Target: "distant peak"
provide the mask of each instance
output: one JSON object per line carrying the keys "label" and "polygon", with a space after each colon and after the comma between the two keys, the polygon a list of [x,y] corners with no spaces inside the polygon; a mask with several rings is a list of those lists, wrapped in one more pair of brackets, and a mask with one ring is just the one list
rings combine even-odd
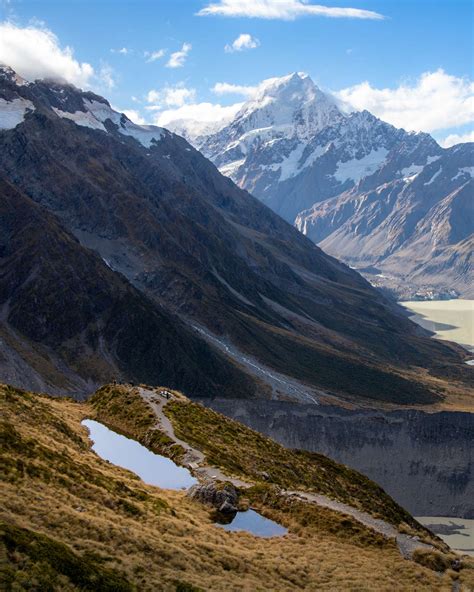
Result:
{"label": "distant peak", "polygon": [[27,81],[20,76],[9,66],[5,64],[0,63],[0,79],[7,80],[14,82],[19,85],[27,84]]}

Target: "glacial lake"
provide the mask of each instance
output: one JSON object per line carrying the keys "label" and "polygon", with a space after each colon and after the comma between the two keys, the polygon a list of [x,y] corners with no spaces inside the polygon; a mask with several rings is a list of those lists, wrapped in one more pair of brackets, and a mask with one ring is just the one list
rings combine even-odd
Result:
{"label": "glacial lake", "polygon": [[424,517],[416,517],[419,522],[430,529],[436,534],[454,550],[469,555],[474,556],[474,519],[466,519],[446,517]]}
{"label": "glacial lake", "polygon": [[287,533],[287,529],[272,520],[268,519],[251,509],[245,511],[237,512],[233,520],[228,524],[215,524],[218,526],[232,532],[241,531],[246,531],[259,537],[268,538],[282,536]]}
{"label": "glacial lake", "polygon": [[424,328],[434,332],[437,338],[455,342],[463,346],[468,350],[474,353],[474,300],[455,299],[455,300],[423,301],[412,301],[399,303],[410,311],[414,313],[410,318]]}
{"label": "glacial lake", "polygon": [[[424,328],[434,332],[437,338],[454,341],[474,353],[474,300],[460,300],[403,302],[399,303],[414,313],[410,318]],[[455,517],[443,517],[423,516],[415,518],[421,523],[429,528],[454,550],[474,556],[474,519],[463,519]]]}
{"label": "glacial lake", "polygon": [[138,442],[115,432],[97,421],[86,419],[81,422],[89,431],[90,438],[93,442],[92,449],[103,459],[123,468],[130,470],[140,477],[145,483],[167,489],[183,489],[194,485],[197,481],[186,468],[178,466],[170,459],[152,452]]}

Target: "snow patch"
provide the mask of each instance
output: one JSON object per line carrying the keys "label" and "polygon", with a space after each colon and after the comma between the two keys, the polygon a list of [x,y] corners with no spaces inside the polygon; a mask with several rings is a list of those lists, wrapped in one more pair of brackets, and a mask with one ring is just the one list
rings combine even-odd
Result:
{"label": "snow patch", "polygon": [[474,166],[470,166],[472,167],[461,167],[458,172],[453,178],[452,176],[452,180],[454,180],[466,174],[468,174],[472,177],[474,177]]}
{"label": "snow patch", "polygon": [[34,111],[35,107],[31,101],[21,98],[17,98],[11,101],[7,101],[0,98],[0,129],[5,130],[12,129],[24,121],[25,115],[28,110]]}
{"label": "snow patch", "polygon": [[364,157],[360,159],[355,159],[344,162],[338,162],[336,171],[333,175],[336,180],[342,183],[349,179],[353,180],[355,182],[359,182],[362,178],[372,174],[378,169],[385,160],[388,153],[388,150],[384,148],[380,148],[372,151]]}
{"label": "snow patch", "polygon": [[127,119],[125,125],[119,125],[119,132],[134,138],[144,146],[149,148],[163,138],[164,134],[163,128],[151,125],[142,126],[135,124],[128,120]]}
{"label": "snow patch", "polygon": [[61,118],[71,120],[77,125],[88,128],[93,129],[98,129],[102,131],[107,132],[102,122],[97,119],[94,114],[88,111],[82,112],[84,111],[69,112],[58,109],[53,107],[54,112]]}
{"label": "snow patch", "polygon": [[305,147],[305,143],[301,143],[292,151],[291,151],[289,155],[282,160],[279,166],[280,170],[280,182],[295,176],[299,170],[299,162],[302,156]]}
{"label": "snow patch", "polygon": [[403,168],[400,172],[404,180],[407,181],[411,180],[415,177],[423,170],[424,166],[425,165],[418,165],[412,164],[412,165]]}
{"label": "snow patch", "polygon": [[78,125],[107,132],[103,122],[109,120],[118,126],[118,132],[124,135],[133,137],[145,147],[150,148],[154,142],[160,141],[164,134],[164,129],[156,126],[148,125],[139,125],[132,122],[122,114],[114,110],[106,103],[93,100],[85,99],[83,104],[87,111],[78,111],[71,113],[53,108],[57,115],[63,118],[69,119],[73,121]]}
{"label": "snow patch", "polygon": [[219,169],[220,173],[225,176],[233,178],[232,177],[232,175],[236,174],[238,170],[245,162],[245,158],[243,159],[238,160],[228,163],[220,168]]}
{"label": "snow patch", "polygon": [[440,166],[440,167],[434,174],[428,182],[424,183],[425,186],[431,185],[439,175],[442,171],[442,166]]}

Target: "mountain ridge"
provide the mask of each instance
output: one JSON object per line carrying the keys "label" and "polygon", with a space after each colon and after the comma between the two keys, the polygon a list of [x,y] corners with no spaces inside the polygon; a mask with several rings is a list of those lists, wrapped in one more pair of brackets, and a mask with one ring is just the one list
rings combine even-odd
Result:
{"label": "mountain ridge", "polygon": [[[446,392],[436,377],[457,377],[455,389],[465,390],[468,378],[462,348],[429,340],[424,332],[409,321],[394,303],[384,298],[358,274],[321,251],[317,246],[247,193],[238,188],[183,139],[161,128],[137,126],[111,109],[107,101],[68,86],[43,81],[19,84],[10,72],[0,84],[0,121],[11,122],[0,134],[0,170],[7,181],[55,219],[62,228],[77,239],[79,247],[96,251],[102,260],[99,275],[112,272],[123,277],[162,314],[178,316],[199,344],[214,351],[214,361],[230,379],[229,390],[242,386],[242,396],[287,397],[331,396],[390,401],[405,404],[439,402]],[[301,384],[296,391],[270,375],[275,371]],[[150,381],[141,369],[138,374],[127,372],[124,378]],[[206,388],[185,387],[196,396],[204,396]],[[419,375],[418,366],[426,366],[433,375]],[[174,387],[182,387],[178,373]],[[4,114],[14,111],[14,122]],[[130,353],[134,353],[134,342],[129,341]],[[135,370],[140,368],[139,359],[134,359]],[[162,360],[156,367],[166,368]]]}
{"label": "mountain ridge", "polygon": [[[424,260],[414,263],[417,253],[412,234],[413,206],[419,211],[419,203],[430,204],[433,211],[426,214],[434,216],[437,206],[474,173],[474,147],[471,143],[443,150],[429,134],[407,132],[382,121],[366,111],[345,113],[306,76],[296,73],[262,84],[258,99],[248,100],[234,118],[214,134],[188,138],[226,175],[253,194],[331,254],[362,270],[372,266],[379,269],[378,277],[366,272],[366,277],[391,287],[398,296],[408,297],[407,284],[411,284],[411,295],[427,284],[447,293],[452,284],[457,294],[472,295],[471,267],[462,243],[473,239],[474,222],[472,208],[466,207],[457,221],[470,220],[470,225],[459,239],[446,238],[443,245],[446,255],[439,257],[436,236],[449,221],[438,212],[434,229],[425,226],[425,235]],[[403,244],[393,241],[390,234],[383,239],[389,250],[388,258],[374,251],[372,233],[357,235],[359,228],[369,225],[373,232],[383,233],[384,225],[389,225],[393,207],[398,210],[398,233],[407,237]],[[412,200],[397,199],[394,206],[387,195],[387,184],[411,184]],[[432,175],[423,186],[415,181],[442,167],[452,173]],[[430,266],[430,257],[438,258],[435,266]],[[321,115],[308,118],[307,113]],[[422,224],[423,215],[415,221]]]}

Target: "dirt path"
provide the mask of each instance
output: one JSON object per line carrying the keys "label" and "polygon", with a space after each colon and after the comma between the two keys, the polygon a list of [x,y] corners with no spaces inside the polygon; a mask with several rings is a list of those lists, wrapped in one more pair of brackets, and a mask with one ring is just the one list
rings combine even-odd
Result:
{"label": "dirt path", "polygon": [[339,502],[320,494],[314,494],[298,491],[290,491],[281,492],[285,495],[308,501],[316,504],[350,516],[359,522],[381,534],[389,539],[395,539],[402,555],[406,558],[411,557],[415,549],[419,548],[432,549],[431,545],[421,542],[417,537],[413,537],[399,532],[393,525],[383,520],[377,519],[365,512],[356,509],[346,504]]}
{"label": "dirt path", "polygon": [[[157,427],[177,443],[183,447],[186,451],[183,460],[183,464],[204,481],[214,480],[231,482],[235,487],[242,488],[252,487],[253,483],[246,482],[240,479],[226,475],[218,468],[211,466],[206,463],[204,454],[199,450],[192,447],[187,443],[180,439],[175,434],[174,429],[169,419],[164,413],[163,408],[174,396],[170,393],[167,399],[165,394],[142,388],[139,388],[140,395],[152,408],[157,418]],[[170,392],[162,389],[162,393],[168,393]]]}
{"label": "dirt path", "polygon": [[[182,463],[203,481],[217,480],[231,482],[235,487],[242,488],[250,487],[254,484],[225,474],[218,468],[208,465],[205,461],[205,455],[199,450],[194,448],[176,436],[171,422],[164,413],[163,408],[173,398],[173,394],[166,390],[156,391],[139,388],[140,396],[150,405],[157,417],[156,427],[165,433],[178,444],[182,446],[186,452]],[[282,490],[281,495],[306,501],[350,516],[362,524],[387,538],[396,540],[400,552],[404,558],[411,558],[415,549],[433,549],[431,545],[421,542],[418,538],[401,533],[391,524],[383,520],[377,519],[365,512],[356,509],[346,504],[334,500],[321,494],[314,494],[302,491]]]}

